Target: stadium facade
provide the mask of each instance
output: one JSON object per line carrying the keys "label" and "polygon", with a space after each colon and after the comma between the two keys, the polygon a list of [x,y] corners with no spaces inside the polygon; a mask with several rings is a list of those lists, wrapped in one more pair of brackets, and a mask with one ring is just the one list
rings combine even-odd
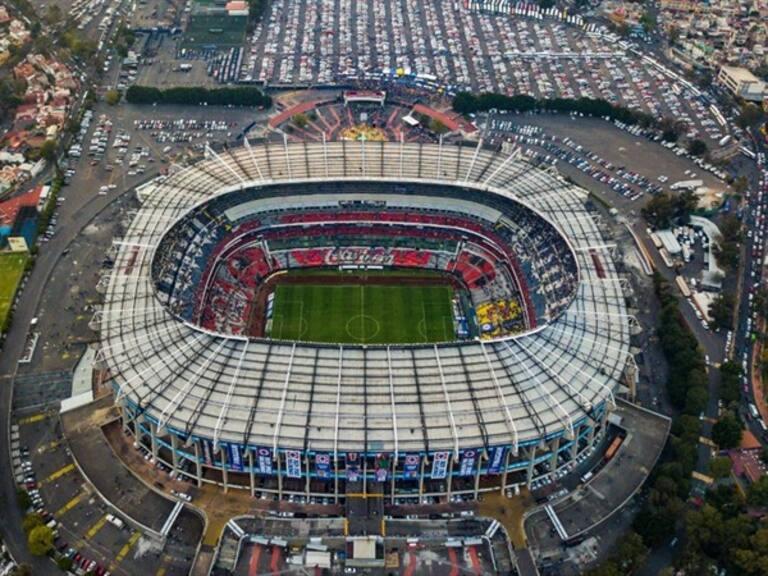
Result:
{"label": "stadium facade", "polygon": [[[533,483],[571,469],[605,439],[607,420],[632,361],[629,350],[630,322],[611,252],[585,205],[586,191],[530,164],[516,150],[510,154],[473,146],[379,142],[351,142],[248,145],[209,153],[205,160],[139,188],[140,208],[119,248],[100,320],[102,346],[99,358],[110,375],[124,430],[156,458],[193,481],[247,490],[252,494],[343,499],[346,491],[383,492],[398,504],[436,496],[468,495]],[[260,279],[290,268],[324,266],[433,268],[455,274],[471,289],[474,301],[490,305],[492,317],[477,333],[468,333],[463,315],[456,313],[456,338],[441,343],[396,345],[336,344],[276,340],[249,332],[248,290],[258,290]],[[499,318],[499,303],[515,300],[519,315]]]}

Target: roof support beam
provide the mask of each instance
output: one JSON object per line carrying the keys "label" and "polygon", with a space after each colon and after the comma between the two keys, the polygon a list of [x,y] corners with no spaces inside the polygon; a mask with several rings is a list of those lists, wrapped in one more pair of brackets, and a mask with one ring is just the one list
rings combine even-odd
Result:
{"label": "roof support beam", "polygon": [[519,439],[518,432],[509,408],[506,397],[501,386],[491,363],[485,344],[480,340],[480,346],[497,393],[498,400],[503,408],[507,422],[512,438],[513,455],[517,456],[519,449]]}
{"label": "roof support beam", "polygon": [[214,450],[218,449],[221,430],[225,417],[225,415],[229,410],[234,390],[237,384],[243,362],[247,354],[249,342],[246,338],[243,342],[243,349],[238,361],[235,371],[227,391],[227,394],[216,422],[214,430],[213,441]]}
{"label": "roof support beam", "polygon": [[339,345],[338,369],[335,412],[334,435],[334,461],[337,461],[338,455],[338,439],[339,431],[340,411],[341,389],[343,370],[343,347]]}
{"label": "roof support beam", "polygon": [[295,341],[292,346],[288,367],[286,373],[280,406],[275,426],[275,430],[273,438],[273,453],[277,453],[279,441],[279,437],[284,411],[292,369],[296,347]]}
{"label": "roof support beam", "polygon": [[454,458],[459,458],[459,440],[454,416],[442,366],[437,345],[434,345],[434,351],[445,400],[448,412],[448,416],[454,441]]}
{"label": "roof support beam", "polygon": [[389,346],[387,348],[387,361],[391,408],[394,444],[394,457],[397,461],[399,451],[398,440],[398,436],[397,417],[395,396],[394,383],[391,361],[391,350]]}

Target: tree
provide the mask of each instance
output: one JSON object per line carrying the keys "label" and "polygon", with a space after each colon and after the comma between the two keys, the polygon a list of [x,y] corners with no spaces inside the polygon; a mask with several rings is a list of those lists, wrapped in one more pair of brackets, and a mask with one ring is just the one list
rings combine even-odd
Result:
{"label": "tree", "polygon": [[671,195],[667,193],[661,193],[650,198],[646,204],[641,210],[642,215],[649,223],[658,228],[667,228],[671,224],[676,212],[675,202]]}
{"label": "tree", "polygon": [[37,513],[31,513],[26,515],[22,521],[22,527],[25,534],[29,534],[34,528],[44,524],[43,519],[41,515]]}
{"label": "tree", "polygon": [[62,556],[57,559],[56,563],[59,569],[65,572],[71,569],[73,565],[72,559],[66,556]]}
{"label": "tree", "polygon": [[62,20],[63,15],[60,6],[56,4],[49,4],[46,9],[45,18],[46,21],[49,26],[55,26],[59,24]]}
{"label": "tree", "polygon": [[49,139],[44,141],[40,148],[40,157],[49,162],[56,162],[57,145],[55,141]]}
{"label": "tree", "polygon": [[21,510],[27,510],[32,504],[31,499],[27,491],[19,487],[16,492],[17,496],[17,502]]}
{"label": "tree", "polygon": [[292,120],[295,125],[300,129],[304,129],[308,124],[309,120],[306,114],[301,113],[297,113],[292,116]]}
{"label": "tree", "polygon": [[20,564],[11,571],[10,576],[33,576],[32,569],[28,564]]}
{"label": "tree", "polygon": [[763,115],[759,107],[751,103],[745,103],[742,107],[741,112],[736,121],[739,126],[743,129],[759,126],[762,123]]}
{"label": "tree", "polygon": [[737,447],[741,443],[742,433],[742,427],[741,423],[737,417],[733,412],[728,411],[713,425],[712,432],[712,440],[722,449],[728,449]]}
{"label": "tree", "polygon": [[764,507],[768,506],[768,476],[764,475],[749,487],[747,493],[747,501],[750,505],[755,506]]}
{"label": "tree", "polygon": [[726,457],[716,457],[709,461],[709,472],[714,478],[719,479],[728,477],[731,473],[732,465],[730,458]]}
{"label": "tree", "polygon": [[119,103],[121,96],[120,91],[113,89],[106,92],[105,96],[105,100],[108,105],[113,106]]}
{"label": "tree", "polygon": [[54,535],[52,529],[45,525],[34,527],[28,537],[28,546],[29,550],[33,555],[42,556],[47,554],[53,549]]}
{"label": "tree", "polygon": [[688,149],[689,153],[695,156],[703,156],[708,151],[708,147],[706,143],[702,140],[698,139],[694,139],[689,142]]}
{"label": "tree", "polygon": [[733,294],[722,292],[711,303],[709,307],[709,313],[715,327],[723,330],[727,330],[732,328],[735,305],[735,301]]}
{"label": "tree", "polygon": [[742,175],[735,179],[732,186],[736,194],[743,195],[747,191],[749,184],[748,179]]}
{"label": "tree", "polygon": [[650,12],[646,11],[641,17],[639,21],[643,26],[646,33],[648,33],[655,29],[657,25],[657,21],[655,16]]}

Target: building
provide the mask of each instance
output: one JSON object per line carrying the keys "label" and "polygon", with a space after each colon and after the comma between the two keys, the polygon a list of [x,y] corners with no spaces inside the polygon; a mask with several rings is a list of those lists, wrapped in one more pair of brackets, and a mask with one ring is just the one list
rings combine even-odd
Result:
{"label": "building", "polygon": [[[109,372],[125,435],[181,477],[262,496],[345,499],[345,492],[382,495],[395,504],[417,503],[425,499],[512,489],[566,474],[604,443],[611,413],[629,362],[630,319],[611,253],[588,209],[584,190],[526,162],[516,150],[509,154],[477,147],[398,142],[318,143],[249,146],[208,153],[207,159],[136,191],[143,204],[122,241],[99,320],[101,341],[98,362]],[[376,265],[420,268],[455,274],[468,286],[477,281],[477,270],[487,271],[474,294],[478,316],[484,300],[514,293],[520,303],[515,332],[488,333],[431,344],[334,344],[270,338],[243,331],[240,316],[255,317],[244,308],[216,309],[207,296],[246,287],[221,277],[246,251],[254,273],[242,276],[260,287],[277,273],[301,267]]]}
{"label": "building", "polygon": [[762,102],[766,95],[766,84],[745,68],[726,66],[722,66],[717,77],[717,82],[728,90],[734,95],[749,101]]}

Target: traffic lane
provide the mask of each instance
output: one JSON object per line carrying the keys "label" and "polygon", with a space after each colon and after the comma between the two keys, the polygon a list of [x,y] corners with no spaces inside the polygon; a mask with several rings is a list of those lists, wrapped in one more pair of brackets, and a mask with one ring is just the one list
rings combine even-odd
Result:
{"label": "traffic lane", "polygon": [[[0,377],[4,376],[7,384],[0,387],[0,413],[2,420],[0,427],[0,462],[7,463],[11,461],[9,450],[9,427],[12,392],[11,381],[16,372],[17,362],[24,350],[29,323],[35,315],[49,277],[67,246],[77,235],[83,227],[112,202],[115,198],[103,196],[82,204],[81,209],[73,214],[65,213],[60,216],[60,225],[58,242],[48,244],[47,248],[39,253],[25,290],[20,295],[12,326],[7,334],[0,360]],[[0,503],[5,511],[5,521],[0,524],[0,531],[12,554],[18,561],[28,563],[42,575],[49,567],[47,562],[28,553],[26,546],[26,539],[21,528],[21,512],[16,504],[16,487],[10,466],[2,466],[5,470],[0,476]]]}

